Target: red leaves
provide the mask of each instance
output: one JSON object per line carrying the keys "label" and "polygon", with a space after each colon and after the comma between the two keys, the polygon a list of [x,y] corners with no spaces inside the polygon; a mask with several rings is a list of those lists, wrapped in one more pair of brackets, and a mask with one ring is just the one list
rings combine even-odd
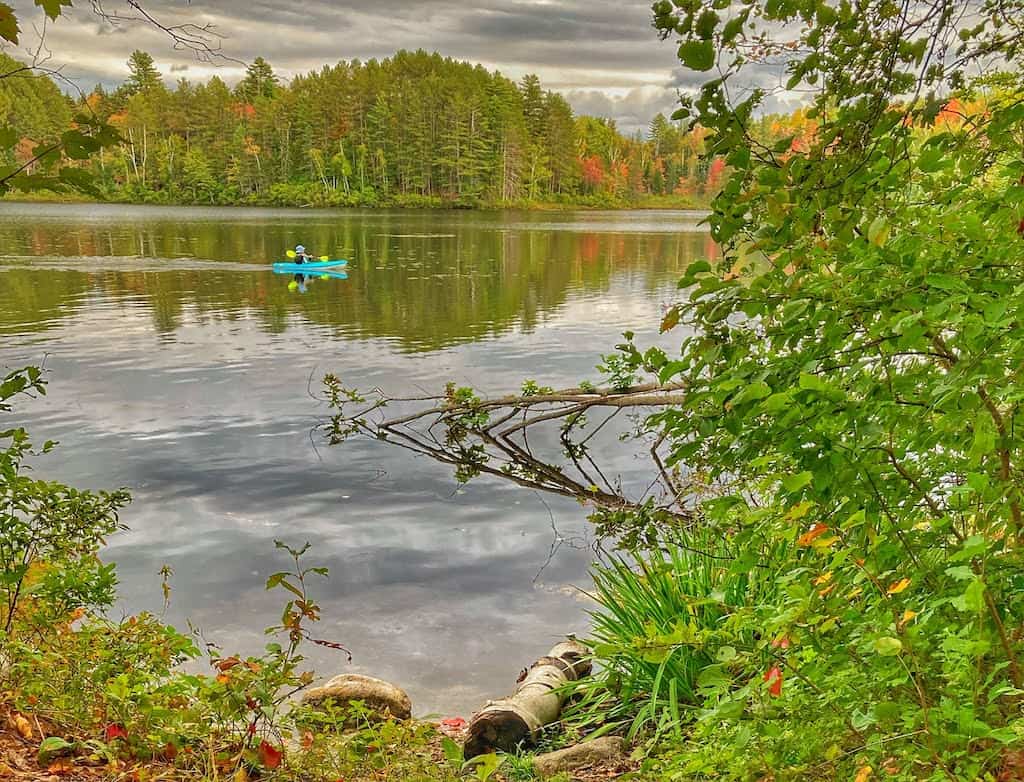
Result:
{"label": "red leaves", "polygon": [[726,165],[724,158],[716,156],[712,161],[709,167],[705,183],[705,187],[706,191],[715,191],[720,187]]}
{"label": "red leaves", "polygon": [[265,740],[262,740],[258,749],[260,760],[263,766],[269,769],[274,769],[280,766],[283,756],[283,749],[276,748]]}
{"label": "red leaves", "polygon": [[779,666],[773,666],[763,675],[763,681],[768,682],[768,692],[773,697],[781,697],[783,681],[783,675]]}
{"label": "red leaves", "polygon": [[105,742],[109,743],[117,739],[128,739],[128,734],[124,727],[118,724],[111,723],[105,726],[104,731],[104,738]]}
{"label": "red leaves", "polygon": [[440,727],[440,732],[450,737],[458,737],[465,729],[467,725],[467,721],[460,717],[454,717],[441,720]]}
{"label": "red leaves", "polygon": [[241,664],[240,659],[235,656],[230,657],[217,660],[212,663],[213,667],[222,672],[225,672],[238,665]]}
{"label": "red leaves", "polygon": [[606,178],[606,174],[603,162],[597,155],[593,155],[586,158],[581,161],[582,173],[582,178],[585,183],[593,188],[600,186]]}

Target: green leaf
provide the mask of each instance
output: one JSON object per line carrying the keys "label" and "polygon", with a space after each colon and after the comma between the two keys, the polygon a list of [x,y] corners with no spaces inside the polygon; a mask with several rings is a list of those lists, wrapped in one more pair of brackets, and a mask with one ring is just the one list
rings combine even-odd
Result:
{"label": "green leaf", "polygon": [[12,8],[8,5],[4,3],[0,3],[0,37],[13,44],[17,44],[19,40],[18,36],[20,31],[17,20]]}
{"label": "green leaf", "polygon": [[711,271],[711,264],[706,260],[698,260],[689,264],[686,269],[683,277],[679,280],[678,288],[684,288],[692,286],[696,282],[699,275],[705,274]]}
{"label": "green leaf", "polygon": [[771,395],[772,389],[768,384],[762,381],[759,381],[746,386],[737,394],[733,397],[731,401],[733,405],[738,405],[763,399]]}
{"label": "green leaf", "polygon": [[917,161],[918,168],[923,172],[928,173],[932,173],[942,168],[944,164],[944,158],[942,150],[934,145],[928,145],[920,154]]}
{"label": "green leaf", "polygon": [[978,613],[983,609],[985,604],[985,583],[979,579],[974,579],[968,586],[963,595],[963,605],[968,612]]}
{"label": "green leaf", "polygon": [[902,643],[899,639],[892,637],[881,637],[876,640],[874,644],[875,651],[881,656],[885,657],[898,655],[902,650]]}
{"label": "green leaf", "polygon": [[770,395],[763,403],[762,407],[765,411],[771,414],[777,414],[791,407],[793,403],[792,395],[788,392],[781,392]]}
{"label": "green leaf", "polygon": [[873,244],[877,246],[884,246],[889,236],[891,228],[887,220],[884,216],[878,215],[871,223],[868,228],[867,233],[868,240]]}
{"label": "green leaf", "polygon": [[479,782],[487,782],[494,774],[503,763],[503,759],[493,752],[489,754],[480,755],[466,761],[463,765],[463,771],[472,771],[474,780],[475,778]]}
{"label": "green leaf", "polygon": [[55,758],[68,753],[74,750],[76,745],[60,737],[48,737],[40,743],[37,755],[37,758],[40,765],[47,765]]}
{"label": "green leaf", "polygon": [[823,392],[829,390],[829,386],[826,381],[816,375],[808,373],[801,373],[799,377],[798,384],[801,389]]}
{"label": "green leaf", "polygon": [[87,170],[80,168],[76,168],[65,166],[60,169],[58,178],[62,183],[66,184],[76,190],[88,193],[98,193],[93,175]]}
{"label": "green leaf", "polygon": [[84,160],[89,158],[91,154],[99,150],[101,146],[97,140],[77,130],[69,130],[63,134],[61,138],[65,154],[69,157],[76,160]]}
{"label": "green leaf", "polygon": [[724,26],[722,30],[721,36],[723,44],[729,44],[736,38],[741,31],[746,20],[746,16],[739,16],[729,20]]}
{"label": "green leaf", "polygon": [[715,51],[713,42],[709,40],[691,40],[683,43],[678,50],[678,57],[686,67],[696,71],[709,71],[715,64]]}
{"label": "green leaf", "polygon": [[790,492],[795,492],[810,484],[813,478],[813,474],[807,470],[798,474],[786,476],[782,478],[781,482],[784,488]]}
{"label": "green leaf", "polygon": [[62,7],[71,7],[72,3],[71,0],[35,0],[35,5],[43,8],[47,16],[52,20],[56,20],[62,13]]}
{"label": "green leaf", "polygon": [[985,455],[994,452],[996,445],[996,432],[988,411],[980,411],[975,419],[973,440],[968,455],[972,463],[978,464]]}
{"label": "green leaf", "polygon": [[14,147],[17,143],[19,139],[19,133],[13,128],[6,126],[4,127],[0,127],[0,149],[6,149]]}
{"label": "green leaf", "polygon": [[442,739],[441,744],[444,755],[449,764],[456,769],[461,769],[464,761],[463,756],[463,752],[460,746],[449,737],[445,736]]}

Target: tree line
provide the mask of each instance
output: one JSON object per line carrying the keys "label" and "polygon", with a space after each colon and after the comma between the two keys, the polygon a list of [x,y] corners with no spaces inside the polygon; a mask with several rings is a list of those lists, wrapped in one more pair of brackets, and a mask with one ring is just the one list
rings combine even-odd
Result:
{"label": "tree line", "polygon": [[[112,91],[99,86],[78,100],[68,99],[47,76],[26,74],[0,80],[0,119],[23,141],[8,152],[11,164],[27,159],[32,148],[68,127],[73,114],[87,114],[118,129],[124,143],[104,150],[86,163],[102,196],[114,200],[174,203],[263,203],[285,205],[441,205],[470,206],[547,201],[611,206],[659,200],[680,205],[700,203],[713,195],[722,173],[701,159],[703,132],[685,129],[660,114],[652,121],[647,139],[622,134],[610,119],[575,115],[565,97],[543,88],[537,76],[528,75],[518,83],[478,66],[422,51],[402,51],[384,60],[340,62],[297,77],[285,84],[265,59],[257,57],[235,88],[216,75],[203,84],[181,79],[169,88],[150,54],[137,50],[130,56],[128,80]],[[6,57],[3,72],[15,70],[19,64]]]}

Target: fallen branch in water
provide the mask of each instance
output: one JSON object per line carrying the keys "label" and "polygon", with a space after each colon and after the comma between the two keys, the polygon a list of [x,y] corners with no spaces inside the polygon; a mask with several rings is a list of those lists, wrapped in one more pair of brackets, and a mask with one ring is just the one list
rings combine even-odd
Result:
{"label": "fallen branch in water", "polygon": [[[504,478],[522,486],[570,497],[609,513],[640,512],[659,521],[690,522],[694,513],[684,505],[686,487],[660,451],[666,439],[663,435],[644,444],[652,462],[653,481],[637,496],[630,496],[617,476],[610,479],[599,463],[600,450],[594,451],[595,438],[625,410],[646,414],[685,401],[682,384],[638,384],[623,388],[582,386],[557,391],[527,383],[521,394],[479,398],[471,389],[448,385],[442,395],[390,396],[376,388],[368,396],[344,387],[336,376],[329,375],[324,380],[330,404],[335,413],[323,429],[331,445],[358,434],[390,442],[454,467],[460,483],[482,474]],[[549,447],[543,454],[532,442],[550,445],[557,434],[558,456],[553,458]],[[639,441],[648,435],[646,427],[636,425],[628,435]],[[591,426],[586,414],[602,413],[596,426]]]}

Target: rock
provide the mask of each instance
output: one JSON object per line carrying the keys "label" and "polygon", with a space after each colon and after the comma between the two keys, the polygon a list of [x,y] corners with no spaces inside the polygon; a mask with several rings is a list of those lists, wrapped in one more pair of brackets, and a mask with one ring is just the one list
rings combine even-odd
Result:
{"label": "rock", "polygon": [[344,708],[354,701],[361,701],[371,713],[379,719],[391,719],[406,720],[411,717],[412,709],[411,699],[401,688],[380,679],[356,674],[342,674],[331,679],[322,686],[306,690],[301,701],[308,706],[316,707],[329,700],[333,702],[337,707]]}
{"label": "rock", "polygon": [[533,760],[536,773],[543,778],[589,766],[612,761],[622,761],[626,759],[628,744],[622,737],[606,736],[560,750],[539,755]]}

